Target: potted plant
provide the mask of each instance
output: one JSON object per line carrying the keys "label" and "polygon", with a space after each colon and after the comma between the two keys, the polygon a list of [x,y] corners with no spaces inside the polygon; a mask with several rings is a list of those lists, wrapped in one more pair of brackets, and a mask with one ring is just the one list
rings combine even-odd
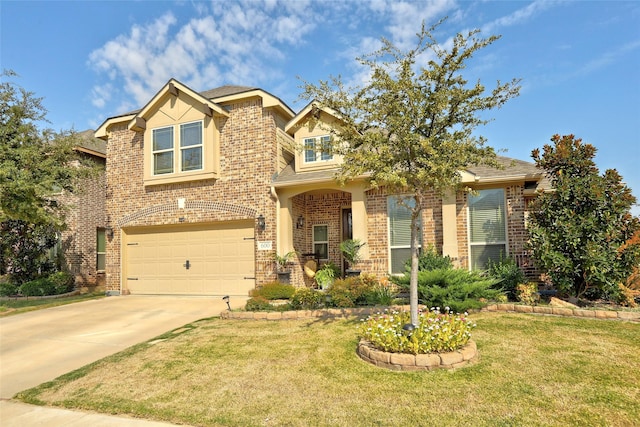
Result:
{"label": "potted plant", "polygon": [[316,273],[314,277],[315,281],[321,290],[327,290],[329,286],[333,283],[335,277],[339,275],[340,271],[339,267],[332,263],[328,262],[321,267]]}
{"label": "potted plant", "polygon": [[361,261],[360,250],[366,243],[362,242],[358,239],[347,239],[340,243],[340,249],[345,260],[347,264],[347,268],[345,272],[347,276],[356,276],[360,274],[360,270],[355,269],[356,264]]}
{"label": "potted plant", "polygon": [[286,268],[290,260],[296,255],[296,251],[291,251],[281,256],[276,251],[273,258],[276,265],[276,272],[279,283],[290,284],[290,279],[291,271]]}

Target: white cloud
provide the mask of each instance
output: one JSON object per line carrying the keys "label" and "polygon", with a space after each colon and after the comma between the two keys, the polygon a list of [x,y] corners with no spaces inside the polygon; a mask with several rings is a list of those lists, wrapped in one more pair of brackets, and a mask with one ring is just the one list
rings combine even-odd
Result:
{"label": "white cloud", "polygon": [[[235,84],[256,85],[282,75],[276,64],[286,58],[288,49],[305,43],[304,37],[313,30],[324,15],[312,11],[312,4],[307,2],[279,2],[274,0],[267,2],[242,1],[233,3],[212,2],[208,11],[199,4],[196,10],[199,16],[183,23],[170,11],[150,23],[134,25],[128,34],[122,34],[92,52],[88,61],[98,73],[112,83],[111,98],[132,97],[141,107],[173,76],[200,91],[223,84]],[[101,91],[104,86],[102,81],[95,85],[93,92],[96,105],[105,106],[109,100]],[[129,104],[120,104],[118,114],[124,106],[128,108]],[[119,86],[122,94],[112,89]]]}
{"label": "white cloud", "polygon": [[541,12],[553,7],[558,3],[557,1],[543,0],[537,0],[524,7],[517,10],[509,15],[497,19],[483,26],[482,32],[486,34],[491,34],[496,31],[497,28],[517,25],[527,21]]}

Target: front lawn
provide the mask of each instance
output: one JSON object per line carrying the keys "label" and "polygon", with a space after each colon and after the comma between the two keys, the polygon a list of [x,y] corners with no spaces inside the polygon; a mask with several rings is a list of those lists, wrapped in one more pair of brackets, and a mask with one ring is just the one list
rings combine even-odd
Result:
{"label": "front lawn", "polygon": [[60,296],[44,298],[40,297],[33,297],[7,298],[0,300],[0,317],[10,315],[20,314],[25,312],[53,307],[105,297],[105,292],[94,292],[90,293],[67,296]]}
{"label": "front lawn", "polygon": [[470,317],[478,323],[473,335],[480,353],[480,361],[473,365],[456,371],[401,373],[388,371],[363,362],[355,354],[357,320],[227,321],[214,318],[200,321],[102,360],[51,382],[21,393],[18,398],[31,403],[52,405],[201,426],[393,426],[400,425],[423,426],[442,425],[449,426],[640,425],[640,323],[502,313],[477,313]]}

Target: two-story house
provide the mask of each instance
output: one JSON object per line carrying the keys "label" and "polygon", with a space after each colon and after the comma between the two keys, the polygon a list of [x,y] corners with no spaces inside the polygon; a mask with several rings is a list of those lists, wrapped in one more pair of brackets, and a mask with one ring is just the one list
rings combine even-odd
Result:
{"label": "two-story house", "polygon": [[[339,186],[333,177],[341,160],[325,150],[329,135],[326,129],[337,121],[335,115],[310,104],[296,115],[282,100],[258,88],[227,86],[199,93],[172,78],[141,110],[107,119],[95,133],[107,143],[107,217],[106,289],[113,293],[223,295],[245,296],[251,288],[276,279],[272,255],[297,251],[292,267],[292,283],[298,286],[311,284],[302,267],[309,258],[342,265],[339,243],[346,238],[356,238],[365,243],[360,270],[381,276],[401,272],[409,253],[409,218],[406,209],[397,203],[397,194],[387,194],[384,188],[371,189],[364,178]],[[461,172],[465,182],[480,191],[475,195],[451,194],[443,198],[434,194],[424,207],[421,226],[423,246],[431,244],[453,258],[461,268],[481,268],[487,259],[503,252],[515,257],[524,268],[528,268],[524,244],[526,207],[543,175],[532,164],[504,158],[506,169],[472,168]]]}

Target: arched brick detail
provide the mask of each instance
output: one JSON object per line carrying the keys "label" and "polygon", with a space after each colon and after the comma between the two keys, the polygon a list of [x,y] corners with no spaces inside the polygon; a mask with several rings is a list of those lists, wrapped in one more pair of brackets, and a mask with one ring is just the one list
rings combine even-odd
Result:
{"label": "arched brick detail", "polygon": [[[247,207],[216,201],[185,201],[185,209],[197,209],[205,211],[225,212],[248,219],[252,219],[256,217],[256,210]],[[125,216],[117,222],[118,227],[122,228],[128,224],[143,218],[160,213],[172,213],[176,212],[180,209],[176,203],[165,203],[167,204],[157,205],[142,209],[129,215]]]}

